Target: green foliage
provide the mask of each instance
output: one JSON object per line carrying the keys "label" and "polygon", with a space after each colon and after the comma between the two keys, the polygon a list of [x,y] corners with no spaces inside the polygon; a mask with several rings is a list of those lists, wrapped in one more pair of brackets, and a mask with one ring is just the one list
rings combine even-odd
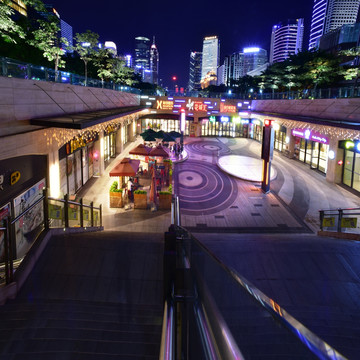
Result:
{"label": "green foliage", "polygon": [[118,182],[116,181],[114,181],[111,186],[110,188],[110,192],[118,192],[122,193],[123,191],[123,189],[118,189]]}
{"label": "green foliage", "polygon": [[170,185],[168,189],[168,191],[160,191],[159,194],[168,195],[172,195],[172,185]]}
{"label": "green foliage", "polygon": [[8,0],[2,0],[0,3],[0,36],[5,42],[12,43],[17,43],[19,38],[24,39],[25,37],[25,33],[21,26],[18,25],[12,18],[15,12],[9,5],[10,1]]}
{"label": "green foliage", "polygon": [[136,190],[135,189],[134,194],[147,194],[147,191],[143,190]]}

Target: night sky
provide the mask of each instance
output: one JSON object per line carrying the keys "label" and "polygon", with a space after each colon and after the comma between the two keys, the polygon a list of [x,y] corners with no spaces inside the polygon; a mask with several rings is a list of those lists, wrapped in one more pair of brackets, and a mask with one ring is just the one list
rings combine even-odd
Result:
{"label": "night sky", "polygon": [[178,77],[177,85],[185,87],[188,81],[190,51],[202,51],[202,41],[205,36],[218,35],[220,39],[221,64],[224,56],[240,50],[244,47],[251,46],[259,46],[269,51],[272,26],[279,22],[301,17],[305,18],[304,48],[307,49],[313,0],[291,1],[287,0],[211,1],[184,0],[180,2],[165,0],[92,1],[86,0],[56,0],[48,1],[44,0],[45,3],[51,3],[59,13],[62,19],[73,27],[73,33],[83,32],[88,29],[99,34],[101,42],[112,41],[116,43],[119,54],[134,53],[134,38],[138,36],[144,36],[150,39],[155,35],[160,57],[159,72],[165,86],[174,86],[171,79],[174,74]]}

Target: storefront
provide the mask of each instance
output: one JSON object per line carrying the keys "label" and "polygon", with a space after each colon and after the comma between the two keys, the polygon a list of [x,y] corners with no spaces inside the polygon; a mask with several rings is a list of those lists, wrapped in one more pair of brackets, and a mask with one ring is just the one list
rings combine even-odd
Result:
{"label": "storefront", "polygon": [[249,125],[249,138],[256,140],[260,142],[262,141],[263,123],[261,120],[257,119],[252,119]]}
{"label": "storefront", "polygon": [[76,137],[59,149],[59,155],[60,189],[62,195],[67,194],[75,194],[88,180],[94,176],[94,159],[97,155],[94,149],[94,142],[98,140],[98,134],[92,130],[92,132],[88,131],[80,137]]}
{"label": "storefront", "polygon": [[282,152],[286,150],[286,132],[287,130],[285,126],[281,126],[275,123],[273,126],[274,130],[274,148],[279,151]]}
{"label": "storefront", "polygon": [[[179,119],[166,119],[164,114],[163,118],[143,118],[141,122],[142,130],[142,132],[149,128],[153,129],[153,130],[157,131],[161,130],[165,132],[169,132],[173,131],[180,132],[180,123]],[[186,120],[185,131],[185,136],[189,136],[189,126],[191,122],[190,120]]]}
{"label": "storefront", "polygon": [[[12,220],[16,218],[38,201],[42,196],[47,183],[47,155],[28,155],[0,161],[0,226],[3,225],[3,220],[11,216]],[[44,222],[44,217],[43,202],[41,201],[22,216],[12,225],[12,230],[15,235],[15,240],[12,246],[14,259],[20,259],[25,255],[32,245],[37,236],[43,228]],[[4,233],[0,230],[0,263],[4,262]]]}
{"label": "storefront", "polygon": [[321,134],[307,129],[293,129],[292,134],[295,138],[294,157],[298,160],[310,165],[311,169],[316,169],[323,173],[327,173],[327,166],[329,146],[329,138],[328,138]]}
{"label": "storefront", "polygon": [[230,121],[230,116],[211,116],[208,118],[203,118],[201,121],[202,125],[201,132],[201,136],[215,136],[232,137],[236,137],[235,127],[235,123]]}
{"label": "storefront", "polygon": [[339,148],[345,149],[344,150],[343,166],[342,183],[356,191],[360,192],[360,140],[354,141],[349,140],[339,141]]}
{"label": "storefront", "polygon": [[120,124],[110,124],[105,128],[104,133],[104,156],[105,168],[110,163],[111,159],[116,157],[116,134],[117,132],[120,128]]}

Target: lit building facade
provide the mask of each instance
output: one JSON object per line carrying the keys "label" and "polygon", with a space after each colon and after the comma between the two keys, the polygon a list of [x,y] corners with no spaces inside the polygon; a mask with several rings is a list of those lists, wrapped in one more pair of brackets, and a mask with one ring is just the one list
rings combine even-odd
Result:
{"label": "lit building facade", "polygon": [[134,68],[136,72],[142,75],[142,78],[144,78],[145,72],[145,70],[150,70],[150,39],[149,39],[145,37],[136,37],[135,40],[135,64]]}
{"label": "lit building facade", "polygon": [[319,41],[319,49],[322,50],[332,52],[337,52],[342,50],[346,50],[357,46],[360,38],[360,23],[355,23],[353,24],[347,24],[322,36]]}
{"label": "lit building facade", "polygon": [[227,86],[231,86],[233,81],[237,81],[240,77],[244,76],[244,54],[241,52],[237,52],[230,55],[226,56],[224,62],[224,82]]}
{"label": "lit building facade", "polygon": [[153,44],[151,45],[150,52],[150,63],[151,79],[151,83],[158,85],[159,63],[159,53],[157,48],[155,44],[155,35],[153,39]]}
{"label": "lit building facade", "polygon": [[304,20],[303,18],[289,21],[285,23],[281,23],[273,26],[271,38],[270,55],[270,63],[281,62],[289,58],[290,55],[295,54],[301,51],[303,42],[304,26]]}
{"label": "lit building facade", "polygon": [[9,1],[8,5],[16,11],[22,15],[27,16],[27,8],[24,2],[20,0],[12,0],[10,1]]}
{"label": "lit building facade", "polygon": [[205,37],[203,41],[202,61],[201,80],[204,80],[210,76],[212,77],[217,74],[217,69],[219,65],[220,48],[220,44],[219,40],[217,36],[211,36],[209,37]]}
{"label": "lit building facade", "polygon": [[243,76],[247,75],[247,73],[267,63],[267,59],[268,59],[266,50],[256,47],[249,47],[243,49],[243,56],[244,60],[243,69]]}
{"label": "lit building facade", "polygon": [[202,56],[202,52],[191,51],[190,55],[190,59],[189,78],[188,88],[190,91],[202,89],[201,88],[201,84],[200,86],[201,78],[201,70]]}
{"label": "lit building facade", "polygon": [[325,34],[346,24],[352,24],[356,22],[359,10],[360,0],[314,0],[309,43],[309,50],[318,47],[320,37]]}
{"label": "lit building facade", "polygon": [[60,19],[60,25],[61,37],[65,38],[67,40],[68,44],[66,45],[62,44],[63,48],[67,51],[66,52],[72,53],[73,51],[71,49],[73,45],[73,28],[67,23],[64,20]]}

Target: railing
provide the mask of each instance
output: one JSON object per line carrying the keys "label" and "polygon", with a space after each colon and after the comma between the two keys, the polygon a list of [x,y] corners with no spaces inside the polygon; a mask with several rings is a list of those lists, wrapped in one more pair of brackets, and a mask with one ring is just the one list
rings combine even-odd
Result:
{"label": "railing", "polygon": [[174,312],[174,307],[172,301],[165,301],[163,320],[162,330],[162,334],[160,352],[159,360],[171,360],[175,359],[175,338],[174,336],[175,328],[174,321],[175,323]]}
{"label": "railing", "polygon": [[[165,284],[165,294],[175,302],[176,318],[175,327],[176,331],[175,350],[176,358],[236,359],[276,357],[280,355],[285,358],[311,358],[315,356],[321,359],[345,359],[342,355],[314,334],[289,314],[274,301],[232,269],[227,266],[186,230],[178,225],[179,214],[175,214],[179,209],[179,200],[175,197],[173,205],[173,217],[174,223],[165,237],[165,253],[164,266]],[[172,281],[174,281],[174,292],[170,291]]]}
{"label": "railing", "polygon": [[2,222],[0,229],[0,235],[3,239],[3,250],[0,261],[0,284],[8,284],[14,281],[14,273],[23,260],[30,249],[37,241],[41,233],[45,230],[52,228],[93,227],[102,227],[102,206],[95,207],[92,201],[88,205],[82,198],[78,202],[69,200],[67,195],[62,199],[56,199],[47,196],[47,191],[45,188],[42,195],[32,204],[25,209],[19,210],[19,214],[13,217],[9,214]]}
{"label": "railing", "polygon": [[[68,84],[85,86],[85,77],[65,71],[59,70],[57,72],[53,69],[46,68],[41,66],[37,66],[4,57],[0,57],[1,69],[0,76],[43,81],[48,81]],[[137,94],[141,93],[140,89],[136,89],[129,86],[117,84],[113,82],[107,82],[96,79],[87,78],[86,85],[88,87],[104,88],[119,91]]]}
{"label": "railing", "polygon": [[349,208],[341,209],[337,209],[319,210],[320,220],[320,231],[327,231],[341,234],[339,233],[355,234],[360,236],[360,208]]}

